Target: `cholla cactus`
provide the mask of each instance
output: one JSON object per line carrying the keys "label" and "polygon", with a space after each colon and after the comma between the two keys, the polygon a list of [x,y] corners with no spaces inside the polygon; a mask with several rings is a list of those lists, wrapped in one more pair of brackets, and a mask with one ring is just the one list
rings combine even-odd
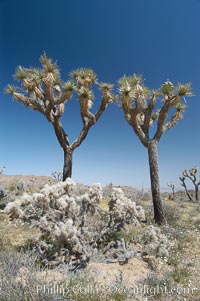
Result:
{"label": "cholla cactus", "polygon": [[[98,84],[96,75],[93,70],[85,68],[78,69],[70,73],[71,79],[65,82],[61,80],[59,68],[55,62],[44,54],[40,58],[41,68],[25,68],[21,66],[18,67],[15,74],[15,79],[21,83],[21,87],[16,87],[11,85],[7,85],[6,92],[12,95],[14,99],[21,102],[26,106],[43,114],[52,125],[53,127],[58,141],[63,150],[64,154],[63,180],[72,175],[72,161],[73,151],[83,142],[92,126],[99,119],[109,103],[113,102],[114,98],[113,94],[111,93],[112,85],[108,84]],[[80,104],[80,111],[83,122],[83,127],[78,137],[70,144],[68,137],[63,128],[61,122],[61,117],[63,116],[67,102],[72,98],[73,94],[76,94]],[[102,95],[102,99],[98,110],[95,115],[90,112],[93,102],[94,97],[93,88],[94,85],[99,85]]]}
{"label": "cholla cactus", "polygon": [[74,253],[75,252],[79,252],[81,253],[83,251],[82,246],[79,239],[80,233],[74,224],[73,220],[69,218],[64,224],[64,222],[60,222],[54,226],[54,228],[51,234],[53,243],[54,243],[58,244],[59,250],[67,246],[69,248],[73,248]]}
{"label": "cholla cactus", "polygon": [[152,225],[148,227],[144,234],[144,236],[143,238],[145,242],[145,250],[149,255],[153,255],[157,257],[161,257],[166,259],[169,257],[169,253],[170,249],[172,246],[172,244],[165,235],[161,233],[161,229]]}
{"label": "cholla cactus", "polygon": [[[190,84],[184,85],[180,84],[176,87],[169,81],[165,82],[158,91],[154,91],[147,88],[143,83],[142,76],[133,74],[135,75],[129,77],[125,76],[119,80],[119,96],[122,109],[123,109],[125,118],[139,138],[142,144],[148,149],[150,172],[151,186],[154,209],[154,218],[156,223],[163,224],[165,220],[160,194],[160,189],[158,169],[158,155],[157,146],[160,139],[164,132],[176,125],[178,121],[182,118],[185,107],[185,103],[181,99],[186,96],[191,96],[191,89]],[[151,138],[150,136],[150,129],[151,125],[155,125],[155,132]],[[170,110],[173,110],[170,119],[167,118]]]}
{"label": "cholla cactus", "polygon": [[[118,188],[114,189],[109,204],[110,208],[108,212],[103,211],[98,205],[102,198],[102,188],[100,184],[96,184],[85,193],[79,196],[76,195],[75,184],[69,177],[66,181],[57,183],[50,186],[46,184],[38,193],[33,193],[32,195],[24,194],[12,203],[7,204],[4,212],[10,215],[12,219],[18,218],[31,227],[36,227],[40,230],[41,234],[37,244],[38,249],[42,256],[46,260],[56,260],[59,262],[61,259],[70,262],[72,257],[79,261],[97,254],[104,256],[112,249],[115,242],[109,244],[106,237],[106,234],[118,231],[127,224],[132,223],[139,227],[141,221],[145,220],[145,215],[143,209],[130,200],[125,197],[123,191]],[[122,255],[123,252],[127,252],[127,250],[121,242],[118,242],[118,254]],[[129,249],[129,254],[135,253]],[[109,256],[115,256],[112,251]],[[101,246],[107,249],[101,249]]]}
{"label": "cholla cactus", "polygon": [[93,185],[92,188],[89,189],[89,196],[93,203],[99,204],[102,200],[103,196],[103,191],[100,183],[97,183]]}
{"label": "cholla cactus", "polygon": [[90,189],[89,187],[89,192],[77,197],[78,202],[81,204],[81,212],[84,213],[84,212],[93,214],[98,212],[99,210],[98,204],[99,204],[102,199],[103,193],[101,185],[99,183],[95,183]]}
{"label": "cholla cactus", "polygon": [[9,214],[10,218],[14,219],[15,218],[23,218],[24,214],[21,208],[20,209],[21,203],[17,201],[14,202],[10,203],[7,204],[5,210],[4,208],[4,213]]}
{"label": "cholla cactus", "polygon": [[109,202],[110,223],[110,227],[111,226],[113,222],[117,230],[121,229],[126,223],[131,223],[137,225],[142,221],[145,221],[145,214],[143,208],[140,206],[136,206],[136,203],[125,197],[123,190],[120,188],[113,188],[113,192],[112,192],[110,201]]}
{"label": "cholla cactus", "polygon": [[182,176],[179,177],[180,183],[181,181],[181,186],[183,186],[188,197],[191,202],[193,200],[189,192],[188,191],[187,186],[185,180],[186,182],[186,178],[187,179],[191,180],[195,188],[195,200],[198,201],[198,191],[200,183],[200,180],[197,180],[197,175],[198,169],[196,166],[187,171],[186,169],[182,171]]}

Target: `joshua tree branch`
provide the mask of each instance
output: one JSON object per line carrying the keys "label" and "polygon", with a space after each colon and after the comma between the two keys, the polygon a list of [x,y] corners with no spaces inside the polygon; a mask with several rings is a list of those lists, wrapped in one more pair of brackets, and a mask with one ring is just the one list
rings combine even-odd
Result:
{"label": "joshua tree branch", "polygon": [[188,197],[190,201],[194,201],[193,200],[189,192],[188,191],[187,186],[185,182],[185,177],[179,177],[179,178],[181,182],[181,184],[180,182],[181,186],[183,186]]}
{"label": "joshua tree branch", "polygon": [[144,123],[142,127],[143,129],[143,131],[148,138],[149,134],[149,127],[151,119],[151,115],[156,103],[156,96],[154,93],[153,96],[152,96],[148,106],[146,110],[145,111],[144,115],[145,115]]}
{"label": "joshua tree branch", "polygon": [[[78,138],[74,140],[74,141],[70,146],[71,149],[73,150],[77,148],[82,142],[86,137],[90,128],[95,124],[93,123],[91,119],[87,124],[83,126],[82,130]],[[95,115],[95,118],[97,122],[106,108],[109,101],[107,98],[103,97],[102,100],[100,107]]]}
{"label": "joshua tree branch", "polygon": [[144,132],[141,125],[138,123],[137,119],[137,115],[142,113],[141,112],[138,108],[133,108],[135,109],[131,109],[130,114],[131,112],[131,118],[126,120],[128,121],[129,125],[130,124],[137,135],[144,146],[147,147],[148,143],[148,138]]}
{"label": "joshua tree branch", "polygon": [[71,98],[71,96],[72,92],[66,91],[67,92],[63,92],[61,96],[59,98],[55,99],[55,103],[58,104],[64,103]]}
{"label": "joshua tree branch", "polygon": [[67,135],[62,127],[61,123],[58,118],[54,118],[54,122],[52,124],[54,128],[55,133],[60,145],[65,151],[66,147],[67,147],[71,146],[69,144],[68,135]]}
{"label": "joshua tree branch", "polygon": [[164,125],[164,131],[171,129],[173,126],[177,124],[179,120],[183,117],[183,112],[179,110],[180,111],[176,111],[171,118],[170,121],[165,124]]}
{"label": "joshua tree branch", "polygon": [[164,128],[164,123],[167,117],[170,106],[169,101],[168,103],[166,102],[161,109],[158,120],[157,125],[157,129],[153,139],[156,139],[154,140],[159,141],[165,129]]}

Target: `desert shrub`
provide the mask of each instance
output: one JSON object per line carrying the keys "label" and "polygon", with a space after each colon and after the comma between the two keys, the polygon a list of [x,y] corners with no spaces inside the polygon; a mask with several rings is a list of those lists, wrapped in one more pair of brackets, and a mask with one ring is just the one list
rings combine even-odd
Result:
{"label": "desert shrub", "polygon": [[151,200],[152,196],[151,198],[151,193],[149,192],[144,192],[140,194],[138,192],[138,194],[137,198],[142,201],[147,201]]}
{"label": "desert shrub", "polygon": [[[46,293],[45,290],[39,290],[38,287],[45,287],[45,285],[52,286],[57,283],[54,278],[53,280],[47,279],[47,274],[43,272],[43,277],[39,277],[41,271],[38,265],[38,259],[37,255],[33,252],[28,251],[23,253],[9,252],[0,252],[0,275],[1,283],[0,296],[0,300],[5,301],[44,301],[56,301],[55,295]],[[64,300],[61,295],[59,300]]]}
{"label": "desert shrub", "polygon": [[15,184],[13,183],[11,183],[8,188],[9,192],[14,192],[15,190]]}
{"label": "desert shrub", "polygon": [[[147,298],[148,296],[148,300],[166,300],[166,296],[168,300],[169,298],[170,297],[163,293],[163,291],[168,290],[169,290],[172,285],[172,281],[171,274],[169,273],[164,274],[166,275],[157,275],[159,274],[155,272],[151,272],[145,280],[144,280],[143,284],[149,288],[151,288],[151,293],[147,290],[144,294]],[[151,294],[152,292],[152,296]]]}
{"label": "desert shrub", "polygon": [[177,283],[184,284],[188,284],[189,276],[190,278],[191,272],[190,273],[189,268],[185,267],[177,267],[173,270],[172,275],[172,277],[175,282]]}
{"label": "desert shrub", "polygon": [[134,227],[136,226],[132,224],[129,224],[125,226],[125,228],[116,233],[117,238],[122,238],[128,243],[138,243],[143,245],[144,241],[143,240],[144,233],[145,231],[145,227],[143,226]]}
{"label": "desert shrub", "polygon": [[187,280],[190,276],[190,272],[186,269],[176,268],[174,270],[165,272],[163,275],[153,272],[151,272],[148,276],[143,282],[144,285],[150,289],[146,289],[145,297],[147,298],[145,300],[153,301],[156,300],[164,301],[168,300],[170,301],[185,300],[200,300],[195,298],[195,288],[192,287],[191,282]]}
{"label": "desert shrub", "polygon": [[180,217],[180,211],[177,207],[164,203],[163,206],[164,213],[166,218],[167,223],[170,225],[175,226],[179,223]]}
{"label": "desert shrub", "polygon": [[112,250],[118,248],[120,256],[123,252],[128,254],[129,258],[133,254],[122,238],[110,239],[114,236],[128,224],[132,223],[136,227],[140,226],[140,222],[145,219],[145,213],[141,206],[136,206],[136,204],[124,196],[123,190],[114,188],[109,201],[109,212],[103,211],[98,205],[102,199],[102,189],[100,184],[96,184],[78,197],[75,191],[75,183],[69,178],[64,182],[60,182],[50,186],[47,184],[37,193],[30,195],[25,193],[13,202],[8,204],[4,210],[5,213],[9,214],[12,219],[18,218],[29,226],[39,228],[41,233],[40,238],[37,243],[37,247],[44,262],[48,261],[57,262],[63,261],[69,263],[73,262],[75,266],[84,266],[92,256],[100,257],[107,254]]}

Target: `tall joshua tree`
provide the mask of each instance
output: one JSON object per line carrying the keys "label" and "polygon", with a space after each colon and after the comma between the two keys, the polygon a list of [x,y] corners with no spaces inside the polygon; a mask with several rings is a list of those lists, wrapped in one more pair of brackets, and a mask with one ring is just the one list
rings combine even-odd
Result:
{"label": "tall joshua tree", "polygon": [[[160,193],[159,174],[158,163],[158,144],[162,135],[168,130],[172,128],[182,118],[185,105],[182,101],[182,97],[191,95],[190,83],[185,85],[180,84],[176,87],[169,81],[165,82],[158,91],[150,91],[143,83],[142,76],[134,75],[130,77],[125,76],[119,80],[119,94],[122,108],[124,112],[125,118],[133,129],[143,145],[147,148],[150,170],[151,189],[154,209],[154,219],[156,223],[163,224],[165,220],[162,204]],[[151,132],[155,129],[154,135],[150,135],[150,129],[151,125],[154,125]]]}
{"label": "tall joshua tree", "polygon": [[[14,99],[21,102],[26,106],[43,114],[52,125],[59,143],[64,153],[63,180],[72,176],[72,162],[73,152],[85,139],[90,129],[99,119],[109,103],[113,101],[114,97],[111,92],[112,88],[112,85],[107,83],[98,83],[96,75],[93,70],[81,68],[71,72],[70,77],[72,79],[66,82],[62,82],[57,64],[54,62],[44,54],[40,58],[41,68],[26,68],[19,66],[16,71],[14,78],[22,84],[18,87],[10,85],[7,85],[6,92],[12,95]],[[64,130],[61,121],[67,102],[72,98],[73,94],[76,94],[80,104],[80,110],[83,126],[78,137],[70,144],[68,136]],[[94,95],[92,89],[95,84],[98,85],[102,93],[101,105],[94,116],[89,110],[93,104]]]}

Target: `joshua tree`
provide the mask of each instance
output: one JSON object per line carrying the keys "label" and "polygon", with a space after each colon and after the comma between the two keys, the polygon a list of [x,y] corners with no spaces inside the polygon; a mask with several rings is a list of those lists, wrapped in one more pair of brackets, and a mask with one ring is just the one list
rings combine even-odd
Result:
{"label": "joshua tree", "polygon": [[[126,119],[142,143],[148,150],[148,154],[150,170],[151,189],[154,209],[154,218],[156,223],[163,224],[165,220],[161,199],[160,192],[158,161],[158,144],[163,133],[174,126],[182,118],[185,105],[182,101],[182,97],[191,95],[190,83],[185,85],[180,84],[176,87],[169,81],[165,82],[158,91],[150,91],[143,83],[142,76],[134,75],[130,77],[125,76],[119,80],[119,92],[121,104]],[[151,133],[155,129],[154,135],[150,135],[150,126],[153,125]]]}
{"label": "joshua tree", "polygon": [[171,187],[173,199],[175,198],[175,185],[172,183],[168,184],[167,184],[170,189]]}
{"label": "joshua tree", "polygon": [[[57,64],[45,55],[40,56],[41,68],[26,68],[19,66],[16,71],[15,75],[15,79],[21,83],[21,87],[16,87],[11,85],[7,85],[6,92],[12,95],[14,99],[21,102],[26,106],[43,114],[52,125],[59,143],[63,150],[64,154],[63,181],[64,180],[72,175],[72,160],[73,152],[83,141],[86,137],[90,128],[97,122],[106,108],[108,103],[113,101],[114,97],[111,93],[112,85],[107,83],[97,83],[97,78],[93,70],[81,68],[70,73],[71,80],[66,82],[62,82]],[[82,129],[78,137],[70,144],[68,136],[65,132],[61,123],[61,118],[63,115],[65,109],[65,105],[72,97],[74,92],[76,94],[80,103],[80,111],[83,123]],[[94,84],[98,85],[102,93],[102,99],[98,110],[94,116],[90,111],[89,111],[93,103],[94,95],[92,89]]]}
{"label": "joshua tree", "polygon": [[181,182],[181,184],[185,189],[186,193],[190,201],[191,200],[192,202],[192,198],[188,191],[185,181],[186,179],[187,178],[191,180],[195,188],[195,200],[198,201],[198,188],[200,184],[200,179],[198,182],[197,179],[196,175],[198,170],[198,169],[195,165],[195,167],[191,168],[189,171],[185,170],[182,173],[182,175],[184,176],[180,177],[179,178]]}
{"label": "joshua tree", "polygon": [[62,181],[63,175],[63,173],[61,172],[55,171],[54,170],[51,174],[53,178],[56,182],[58,182]]}
{"label": "joshua tree", "polygon": [[5,167],[1,167],[3,168],[0,168],[0,175],[3,174],[3,173],[5,169]]}

